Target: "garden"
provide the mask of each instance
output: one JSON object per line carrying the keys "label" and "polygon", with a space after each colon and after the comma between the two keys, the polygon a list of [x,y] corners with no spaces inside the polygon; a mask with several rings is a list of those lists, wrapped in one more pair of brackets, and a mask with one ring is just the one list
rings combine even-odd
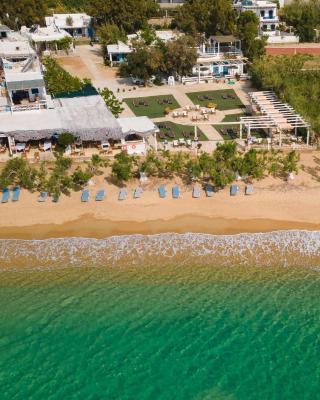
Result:
{"label": "garden", "polygon": [[[213,126],[222,137],[225,140],[234,140],[240,138],[240,125],[238,124],[227,124],[229,125],[215,124],[217,125],[213,125]],[[251,136],[253,136],[257,138],[266,138],[267,136],[263,129],[252,129],[251,132]],[[243,133],[242,137],[245,138],[247,137],[247,133],[243,128]],[[231,121],[222,121],[225,122],[233,122]]]}
{"label": "garden", "polygon": [[217,90],[197,92],[190,92],[186,94],[195,105],[199,105],[202,107],[208,107],[208,103],[212,103],[216,104],[216,108],[220,110],[230,110],[239,108],[243,108],[244,106],[241,101],[238,97],[233,89],[226,89],[224,90]]}
{"label": "garden", "polygon": [[[160,122],[156,123],[159,129],[158,137],[159,141],[171,141],[176,140],[181,138],[188,139],[194,139],[194,126],[178,124],[168,121]],[[199,141],[207,141],[208,139],[198,127],[197,129],[197,135]]]}
{"label": "garden", "polygon": [[180,107],[174,96],[170,95],[162,95],[160,96],[153,96],[133,98],[128,98],[124,99],[124,101],[136,116],[146,116],[150,118],[158,118],[163,116],[171,111]]}

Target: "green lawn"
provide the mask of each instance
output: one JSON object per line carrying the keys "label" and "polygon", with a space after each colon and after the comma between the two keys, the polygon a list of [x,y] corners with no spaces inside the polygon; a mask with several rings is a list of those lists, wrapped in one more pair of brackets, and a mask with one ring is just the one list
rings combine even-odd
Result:
{"label": "green lawn", "polygon": [[233,89],[226,89],[224,90],[214,90],[210,91],[196,92],[186,93],[186,94],[194,104],[198,104],[203,107],[207,107],[208,103],[213,103],[217,104],[217,109],[222,110],[229,110],[243,107],[241,100],[237,96]]}
{"label": "green lawn", "polygon": [[[212,126],[220,133],[224,140],[233,140],[240,137],[240,127],[238,124],[232,125],[234,124],[222,125],[217,124]],[[251,132],[251,136],[255,136],[257,138],[266,138],[267,136],[263,130],[264,129],[252,129]],[[247,133],[243,130],[243,136],[241,137],[245,138],[247,137]],[[227,132],[228,129],[233,129],[233,135],[231,132]],[[223,121],[226,122],[233,122],[231,121]]]}
{"label": "green lawn", "polygon": [[156,118],[163,117],[165,108],[169,108],[173,110],[181,107],[176,100],[172,95],[163,95],[159,96],[154,96],[130,98],[123,99],[136,116],[146,116],[150,118]]}
{"label": "green lawn", "polygon": [[[189,140],[194,138],[194,126],[184,125],[174,123],[169,121],[164,121],[166,122],[157,122],[156,124],[159,128],[160,132],[159,133],[158,135],[159,141],[165,141],[163,140],[172,141],[180,138],[184,138],[185,137],[181,134],[184,132],[189,134],[188,136]],[[207,141],[208,139],[198,127],[197,129],[198,139],[201,141]],[[175,137],[171,138],[167,135],[169,131],[173,133]],[[165,138],[160,138],[159,135],[160,134],[161,137],[161,134],[165,135]]]}
{"label": "green lawn", "polygon": [[222,122],[236,122],[240,121],[240,117],[244,117],[246,115],[243,113],[236,113],[238,114],[233,114],[227,115],[223,118]]}

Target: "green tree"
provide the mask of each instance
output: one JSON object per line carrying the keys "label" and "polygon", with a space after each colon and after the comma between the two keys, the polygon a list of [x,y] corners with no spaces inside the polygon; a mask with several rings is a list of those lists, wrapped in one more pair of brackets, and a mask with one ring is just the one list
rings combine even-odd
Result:
{"label": "green tree", "polygon": [[14,158],[7,161],[0,175],[0,188],[2,189],[9,186],[17,185],[29,190],[34,190],[36,183],[37,171],[33,168],[24,160],[20,158]]}
{"label": "green tree", "polygon": [[48,11],[47,6],[45,1],[31,0],[18,0],[14,1],[6,0],[2,0],[0,8],[0,21],[4,24],[8,25],[11,29],[18,30],[22,25],[28,26],[32,26],[33,24],[37,24],[44,25],[44,17],[48,15]]}
{"label": "green tree", "polygon": [[114,44],[118,42],[118,41],[127,42],[127,36],[122,28],[115,24],[106,23],[98,27],[97,31],[97,35],[99,38],[101,43],[104,45]]}
{"label": "green tree", "polygon": [[115,179],[120,182],[125,182],[129,181],[132,177],[133,176],[133,172],[134,158],[128,155],[124,152],[122,152],[116,155],[115,154],[115,159],[112,165],[112,174]]}
{"label": "green tree", "polygon": [[144,80],[146,82],[153,75],[163,68],[163,53],[159,47],[147,47],[143,45],[139,44],[132,53],[128,54],[127,61],[121,64],[120,69],[120,74],[123,76],[127,76],[132,75],[139,78]]}
{"label": "green tree", "polygon": [[175,18],[173,22],[173,26],[176,27],[186,33],[194,35],[198,32],[201,33],[205,33],[207,36],[221,34],[230,34],[235,32],[235,13],[233,9],[231,0],[187,0],[182,7],[178,8]]}
{"label": "green tree", "polygon": [[88,163],[88,168],[90,172],[94,175],[97,175],[99,172],[100,174],[99,168],[104,168],[108,166],[108,160],[104,158],[103,158],[97,154],[93,154],[90,161]]}
{"label": "green tree", "polygon": [[75,171],[73,173],[71,179],[72,177],[72,181],[75,187],[81,187],[85,186],[92,177],[94,175],[88,169],[84,170],[80,167],[77,167]]}
{"label": "green tree", "polygon": [[299,37],[301,42],[313,42],[315,39],[315,29],[319,27],[320,21],[320,4],[318,0],[311,0],[307,2],[302,0],[293,0],[291,3],[285,6],[282,12],[282,19],[286,21],[287,24],[294,27],[296,33]]}
{"label": "green tree", "polygon": [[67,132],[63,132],[65,133],[61,133],[58,137],[58,144],[63,147],[65,148],[70,145],[74,143],[74,137],[71,133]]}
{"label": "green tree", "polygon": [[98,25],[111,24],[116,25],[126,33],[133,33],[145,26],[146,26],[148,18],[158,10],[158,4],[151,0],[125,0],[127,1],[119,0],[108,1],[102,0],[88,0],[86,8],[90,16],[93,16]]}
{"label": "green tree", "polygon": [[172,75],[186,76],[191,73],[192,69],[196,63],[197,59],[197,52],[194,39],[189,36],[182,36],[176,40],[167,43],[165,51],[164,60],[165,67],[166,72]]}
{"label": "green tree", "polygon": [[99,92],[108,108],[116,118],[121,114],[124,109],[122,106],[122,101],[118,100],[110,89],[105,88],[101,90],[99,90]]}
{"label": "green tree", "polygon": [[239,17],[237,22],[238,36],[242,43],[242,49],[245,56],[250,60],[257,58],[259,58],[265,54],[266,37],[258,38],[260,20],[252,11],[242,12]]}
{"label": "green tree", "polygon": [[45,57],[41,60],[45,67],[44,77],[48,91],[52,94],[55,94],[67,92],[75,92],[83,90],[87,86],[91,84],[90,80],[86,79],[82,80],[78,78],[73,76],[66,71],[60,66],[56,60],[50,57]]}

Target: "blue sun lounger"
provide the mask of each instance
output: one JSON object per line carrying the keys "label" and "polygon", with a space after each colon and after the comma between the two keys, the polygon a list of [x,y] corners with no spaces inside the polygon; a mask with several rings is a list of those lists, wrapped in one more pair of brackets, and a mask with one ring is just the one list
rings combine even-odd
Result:
{"label": "blue sun lounger", "polygon": [[253,193],[253,186],[251,185],[246,185],[245,190],[245,195],[252,195]]}
{"label": "blue sun lounger", "polygon": [[103,201],[105,197],[105,190],[101,189],[102,190],[99,190],[96,194],[95,200],[98,201]]}
{"label": "blue sun lounger", "polygon": [[143,192],[143,189],[141,187],[137,187],[134,192],[134,199],[140,198]]}
{"label": "blue sun lounger", "polygon": [[230,190],[230,196],[236,196],[238,191],[238,186],[234,184],[235,185],[231,185]]}
{"label": "blue sun lounger", "polygon": [[200,193],[201,195],[200,188],[199,186],[194,186],[193,188],[193,192],[192,194],[193,198],[200,198]]}
{"label": "blue sun lounger", "polygon": [[214,191],[214,189],[212,185],[208,184],[205,187],[205,192],[207,197],[213,197]]}
{"label": "blue sun lounger", "polygon": [[20,187],[17,186],[13,188],[12,193],[12,200],[13,202],[17,202],[19,200],[20,194]]}
{"label": "blue sun lounger", "polygon": [[158,188],[160,198],[165,198],[167,193],[165,186],[160,186],[159,189]]}
{"label": "blue sun lounger", "polygon": [[178,187],[177,185],[173,187],[172,190],[172,196],[174,199],[178,199],[180,196],[180,190],[179,185]]}
{"label": "blue sun lounger", "polygon": [[125,188],[121,188],[119,192],[119,198],[117,198],[121,201],[125,200],[127,196],[127,189]]}
{"label": "blue sun lounger", "polygon": [[46,192],[41,192],[39,196],[38,197],[38,202],[45,202],[46,198],[47,200],[48,193]]}
{"label": "blue sun lounger", "polygon": [[10,195],[9,189],[8,188],[4,188],[2,191],[2,197],[1,202],[3,203],[7,203],[9,199]]}
{"label": "blue sun lounger", "polygon": [[86,189],[82,191],[81,198],[81,202],[88,202],[89,200],[89,191],[90,190]]}

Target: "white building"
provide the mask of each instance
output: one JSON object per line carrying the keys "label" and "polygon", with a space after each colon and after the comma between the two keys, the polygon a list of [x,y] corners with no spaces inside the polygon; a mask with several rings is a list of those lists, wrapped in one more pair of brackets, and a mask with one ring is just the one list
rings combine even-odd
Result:
{"label": "white building", "polygon": [[23,26],[20,31],[23,36],[29,39],[29,40],[33,45],[38,53],[40,53],[43,51],[49,51],[51,50],[56,51],[60,50],[59,43],[62,40],[66,38],[72,38],[70,34],[66,31],[54,25],[51,25],[47,27],[40,27],[39,25],[35,25],[30,28]]}
{"label": "white building", "polygon": [[91,32],[90,31],[91,22],[92,18],[85,13],[71,14],[54,14],[51,16],[45,17],[46,26],[48,27],[53,25],[58,28],[67,31],[71,36],[75,38],[84,37],[89,37]]}
{"label": "white building", "polygon": [[274,35],[276,31],[279,27],[279,18],[277,14],[277,4],[273,2],[269,1],[261,0],[234,0],[233,6],[239,13],[247,11],[250,11],[257,15],[260,21],[260,34],[267,35]]}
{"label": "white building", "polygon": [[2,78],[0,85],[0,112],[7,111],[19,111],[46,108],[48,97],[46,93],[41,64],[34,50],[30,45],[27,39],[23,40],[23,37],[17,36],[20,40],[14,40],[14,35],[10,35],[10,39],[5,39],[0,42],[0,74]]}
{"label": "white building", "polygon": [[233,0],[233,6],[235,10],[239,13],[244,12],[253,12],[259,19],[260,23],[259,32],[260,36],[267,36],[268,40],[268,43],[295,43],[299,42],[299,38],[293,34],[280,32],[279,27],[280,24],[277,7],[277,3],[275,2],[264,0]]}
{"label": "white building", "polygon": [[245,62],[241,49],[241,41],[230,34],[226,36],[212,36],[198,48],[198,55],[197,64],[193,69],[193,75],[199,77],[232,77],[238,75],[243,75]]}
{"label": "white building", "polygon": [[119,41],[115,44],[107,45],[107,52],[109,59],[111,67],[115,64],[118,64],[124,61],[126,61],[127,55],[132,52],[132,47],[120,41]]}

